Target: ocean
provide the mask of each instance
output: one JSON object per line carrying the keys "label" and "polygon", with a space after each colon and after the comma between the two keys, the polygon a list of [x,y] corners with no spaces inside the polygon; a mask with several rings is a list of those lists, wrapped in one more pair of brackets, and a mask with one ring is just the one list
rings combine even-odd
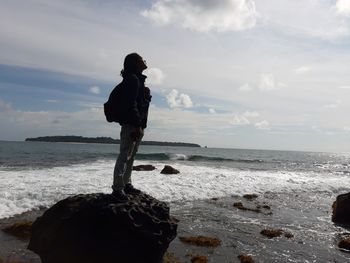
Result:
{"label": "ocean", "polygon": [[[345,253],[337,248],[337,242],[341,236],[346,234],[347,230],[335,225],[331,222],[331,206],[337,195],[350,191],[350,153],[331,153],[280,151],[156,146],[140,146],[134,165],[151,164],[157,168],[153,171],[133,172],[132,178],[134,186],[160,200],[168,202],[174,215],[181,218],[180,226],[189,234],[208,234],[217,236],[223,240],[222,248],[214,253],[215,262],[226,262],[231,249],[254,255],[259,255],[260,262],[350,262],[350,254]],[[118,151],[118,145],[98,144],[27,142],[4,142],[0,143],[0,219],[33,210],[45,208],[66,197],[77,194],[99,192],[110,193],[114,166]],[[292,233],[294,238],[267,239],[259,234],[261,229],[270,228],[280,228]],[[261,213],[239,210],[232,206],[232,201],[241,201],[247,206],[268,205],[271,210]],[[164,175],[159,173],[165,165],[170,165],[179,170],[179,175]],[[245,194],[255,194],[259,197],[253,201],[248,201],[241,197]]]}

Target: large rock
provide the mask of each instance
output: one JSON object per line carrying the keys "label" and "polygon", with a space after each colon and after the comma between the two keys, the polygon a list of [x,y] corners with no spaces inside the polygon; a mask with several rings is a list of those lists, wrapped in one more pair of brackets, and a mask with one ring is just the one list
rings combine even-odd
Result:
{"label": "large rock", "polygon": [[136,166],[133,166],[133,170],[138,171],[152,171],[156,169],[156,167],[152,165],[140,165]]}
{"label": "large rock", "polygon": [[176,236],[177,228],[177,220],[169,216],[169,207],[163,202],[159,201],[148,195],[144,194],[131,196],[131,200],[126,202],[119,202],[110,195],[101,193],[95,194],[73,196],[58,202],[35,221],[32,227],[32,236],[28,248],[36,253],[41,257],[42,263],[117,263],[134,263],[138,262],[149,263],[160,263],[169,244]]}
{"label": "large rock", "polygon": [[161,174],[176,174],[180,173],[180,171],[176,169],[171,166],[167,165],[165,165],[161,172]]}
{"label": "large rock", "polygon": [[337,196],[336,200],[333,204],[332,209],[333,207],[332,221],[336,223],[350,225],[350,193],[345,193],[347,194],[342,194],[338,196]]}

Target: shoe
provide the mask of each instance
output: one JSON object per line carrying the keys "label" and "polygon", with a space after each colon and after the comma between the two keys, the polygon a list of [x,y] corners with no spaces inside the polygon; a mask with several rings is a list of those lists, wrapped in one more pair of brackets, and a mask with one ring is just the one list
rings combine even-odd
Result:
{"label": "shoe", "polygon": [[134,188],[135,187],[131,184],[126,184],[124,188],[125,193],[128,194],[141,194],[142,192],[141,190]]}
{"label": "shoe", "polygon": [[129,199],[127,195],[125,194],[124,190],[113,190],[112,194],[111,195],[116,199],[119,201],[129,201]]}

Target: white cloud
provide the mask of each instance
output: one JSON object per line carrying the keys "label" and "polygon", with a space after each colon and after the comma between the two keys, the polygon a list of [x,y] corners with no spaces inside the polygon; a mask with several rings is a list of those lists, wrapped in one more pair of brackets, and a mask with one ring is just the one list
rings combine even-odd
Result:
{"label": "white cloud", "polygon": [[341,100],[337,100],[335,103],[331,103],[323,106],[325,108],[331,109],[335,109],[339,107],[341,103]]}
{"label": "white cloud", "polygon": [[274,76],[271,74],[262,74],[260,77],[259,89],[262,91],[267,91],[274,90],[276,87]]}
{"label": "white cloud", "polygon": [[241,115],[235,114],[232,119],[231,119],[229,123],[232,125],[245,125],[250,124],[250,122],[245,116]]}
{"label": "white cloud", "polygon": [[216,110],[212,108],[210,108],[208,109],[209,113],[214,114],[216,113]]}
{"label": "white cloud", "polygon": [[239,90],[242,91],[251,91],[252,89],[252,87],[247,83],[239,87]]}
{"label": "white cloud", "polygon": [[260,116],[261,115],[257,112],[253,111],[254,112],[247,111],[243,113],[243,117],[244,116],[248,118],[255,118]]}
{"label": "white cloud", "polygon": [[262,121],[257,123],[256,122],[254,126],[258,129],[265,130],[270,130],[270,125],[268,121],[264,120]]}
{"label": "white cloud", "polygon": [[302,66],[297,68],[294,70],[297,74],[303,74],[308,72],[312,69],[310,67],[306,66]]}
{"label": "white cloud", "polygon": [[97,86],[93,86],[89,88],[89,91],[94,94],[100,94],[100,88]]}
{"label": "white cloud", "polygon": [[152,85],[158,85],[162,84],[165,77],[164,73],[158,68],[150,68],[146,70],[145,74],[147,75],[147,80],[146,78],[147,84]]}
{"label": "white cloud", "polygon": [[237,31],[246,30],[254,27],[258,17],[255,7],[255,2],[252,0],[222,0],[220,1],[214,0],[157,0],[149,10],[145,10],[140,14],[154,21],[159,25],[176,24],[189,29],[204,32],[215,30],[219,32],[228,31]]}
{"label": "white cloud", "polygon": [[345,132],[350,132],[350,127],[349,126],[345,126],[344,129]]}
{"label": "white cloud", "polygon": [[340,86],[337,88],[342,89],[350,89],[350,86]]}
{"label": "white cloud", "polygon": [[175,89],[173,89],[166,97],[168,104],[170,108],[189,108],[193,107],[193,103],[189,95],[181,93],[181,94]]}
{"label": "white cloud", "polygon": [[328,104],[323,106],[324,108],[333,109],[338,108],[338,104]]}
{"label": "white cloud", "polygon": [[350,0],[338,0],[336,3],[336,9],[339,14],[346,15],[350,15]]}

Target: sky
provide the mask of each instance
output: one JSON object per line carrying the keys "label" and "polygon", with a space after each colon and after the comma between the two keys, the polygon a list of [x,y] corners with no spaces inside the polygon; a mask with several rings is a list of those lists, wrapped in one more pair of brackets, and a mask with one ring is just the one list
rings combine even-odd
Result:
{"label": "sky", "polygon": [[132,1],[128,0],[0,0],[0,140],[23,140],[28,137],[59,135],[105,136],[119,138],[119,125],[106,122],[102,107],[113,87],[121,81],[120,73],[125,55],[136,51],[147,61],[148,69],[144,72],[148,77],[146,83],[153,95],[148,124],[144,140],[191,142],[210,147],[287,150],[350,152],[350,0],[138,0]]}

